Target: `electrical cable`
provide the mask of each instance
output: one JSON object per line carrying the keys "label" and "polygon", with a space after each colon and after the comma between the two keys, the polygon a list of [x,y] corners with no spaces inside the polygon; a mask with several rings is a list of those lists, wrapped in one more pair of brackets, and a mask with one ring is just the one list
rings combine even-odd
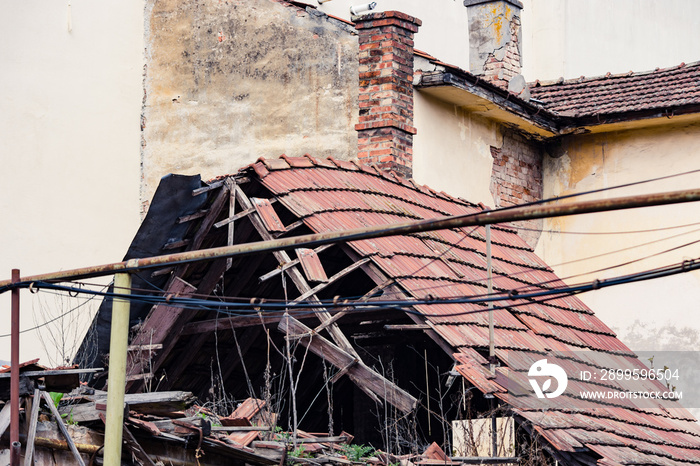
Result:
{"label": "electrical cable", "polygon": [[[286,306],[292,312],[300,310],[302,314],[313,314],[319,311],[310,310],[316,308],[353,307],[357,309],[373,310],[408,306],[438,304],[482,304],[490,302],[522,300],[527,300],[546,297],[553,299],[560,297],[622,284],[631,283],[669,276],[694,270],[700,269],[700,260],[692,260],[676,264],[603,280],[597,280],[550,290],[544,290],[527,293],[495,293],[491,296],[481,297],[466,296],[455,298],[410,299],[406,300],[381,300],[370,303],[354,303],[308,302],[288,303],[284,306],[274,303],[263,302],[251,304],[214,302],[188,298],[147,297],[135,295],[125,296],[117,293],[99,292],[46,283],[34,283],[35,288],[54,290],[65,292],[69,291],[111,297],[118,296],[123,299],[135,300],[154,304],[165,303],[191,309],[221,311],[225,308],[234,309],[241,315],[257,315],[263,307],[281,313]],[[429,314],[422,312],[415,312],[420,315],[430,317],[450,317],[488,311],[479,309],[448,314]],[[508,304],[502,308],[533,304],[530,302]]]}

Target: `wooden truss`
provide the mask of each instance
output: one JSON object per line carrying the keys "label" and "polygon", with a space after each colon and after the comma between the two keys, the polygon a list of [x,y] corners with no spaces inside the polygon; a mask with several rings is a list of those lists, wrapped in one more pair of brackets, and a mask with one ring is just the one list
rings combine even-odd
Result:
{"label": "wooden truss", "polygon": [[[315,315],[321,323],[317,328],[311,329],[297,320],[282,314],[237,317],[191,322],[193,314],[176,305],[166,303],[154,305],[132,341],[132,350],[127,368],[127,392],[138,392],[144,388],[144,384],[161,366],[181,336],[191,335],[189,350],[169,376],[170,381],[177,379],[194,359],[199,349],[206,341],[209,333],[218,329],[248,327],[265,323],[279,323],[278,328],[290,338],[300,341],[314,353],[339,369],[340,375],[346,375],[371,398],[378,402],[386,401],[406,414],[416,408],[417,399],[365,364],[337,324],[338,319],[347,313],[348,308],[333,315],[323,307],[315,308]],[[202,219],[191,241],[181,244],[189,250],[197,250],[213,228],[227,228],[227,243],[232,246],[239,219],[247,218],[253,230],[264,240],[270,240],[302,225],[302,220],[285,227],[271,206],[276,200],[249,198],[240,186],[244,180],[229,177],[221,181],[195,191],[194,196],[214,189],[218,189],[209,208],[181,218],[182,222]],[[258,278],[260,283],[282,273],[287,275],[300,294],[295,301],[309,301],[321,305],[318,293],[357,269],[369,270],[371,259],[354,257],[354,263],[330,277],[326,277],[316,254],[331,246],[325,246],[312,250],[299,251],[294,261],[285,250],[272,252],[280,267]],[[212,262],[204,276],[196,286],[186,282],[183,278],[188,269],[187,263],[166,271],[172,273],[163,295],[183,297],[210,295],[227,270],[231,268],[231,259],[221,259]],[[258,335],[257,331],[245,334],[238,343],[242,355],[248,349]],[[238,354],[230,354],[222,366],[228,375],[241,362]],[[380,285],[361,299],[366,301],[385,285]],[[228,217],[217,222],[228,204]],[[318,333],[325,330],[330,336],[330,341]],[[308,277],[319,283],[312,287]],[[155,351],[145,350],[154,346],[161,349]],[[236,214],[236,203],[243,208]],[[170,388],[166,381],[164,389]],[[246,224],[240,227],[251,228]]]}

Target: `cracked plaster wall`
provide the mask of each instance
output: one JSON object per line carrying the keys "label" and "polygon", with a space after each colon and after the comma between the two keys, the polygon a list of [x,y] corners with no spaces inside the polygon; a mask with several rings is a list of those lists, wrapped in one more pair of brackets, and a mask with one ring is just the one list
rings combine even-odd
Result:
{"label": "cracked plaster wall", "polygon": [[[601,279],[646,270],[700,256],[700,245],[694,244],[667,252],[662,252],[696,240],[698,225],[677,229],[643,232],[649,230],[699,222],[698,205],[685,204],[547,219],[536,252],[554,268],[555,273],[570,283]],[[700,169],[696,148],[700,133],[700,123],[669,123],[656,128],[629,129],[615,132],[572,136],[565,140],[559,151],[544,158],[544,198],[609,187]],[[632,326],[654,329],[666,326],[688,326],[695,331],[700,331],[700,272],[695,271],[649,282],[619,286],[582,294],[580,298],[634,350],[662,349],[634,346],[638,344],[650,345],[633,332]],[[686,175],[585,196],[586,200],[698,188],[700,184],[700,173]],[[640,231],[614,235],[558,233],[563,232],[583,232],[592,233]],[[627,263],[650,255],[647,259],[609,270],[600,270],[614,265]],[[583,258],[591,258],[575,262],[570,261]]]}
{"label": "cracked plaster wall", "polygon": [[[538,145],[507,128],[484,118],[467,109],[428,96],[420,92],[415,92],[415,123],[419,130],[414,139],[414,178],[417,182],[475,203],[482,203],[491,207],[501,207],[542,199],[542,151]],[[520,230],[519,234],[533,249],[539,240],[542,221],[537,220],[518,224],[532,230]]]}
{"label": "cracked plaster wall", "polygon": [[262,157],[299,156],[308,153],[316,157],[356,158],[357,136],[354,127],[358,117],[358,85],[357,38],[352,27],[323,15],[314,15],[295,7],[272,0],[224,1],[150,0],[147,5],[145,98],[142,159],[143,167],[142,202],[150,200],[160,178],[167,173],[202,174],[204,179],[233,171]]}

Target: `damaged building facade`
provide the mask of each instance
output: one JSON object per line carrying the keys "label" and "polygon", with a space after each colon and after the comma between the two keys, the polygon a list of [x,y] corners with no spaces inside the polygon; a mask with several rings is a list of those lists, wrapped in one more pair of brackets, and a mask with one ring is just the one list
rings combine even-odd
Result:
{"label": "damaged building facade", "polygon": [[[697,63],[651,72],[528,84],[522,74],[523,8],[519,1],[466,1],[462,7],[470,61],[453,66],[433,50],[417,50],[413,43],[426,27],[420,12],[378,11],[347,19],[323,13],[329,6],[273,0],[247,2],[146,2],[146,61],[141,126],[140,201],[144,221],[126,256],[130,258],[448,215],[474,213],[632,181],[694,169],[693,147],[698,135]],[[485,415],[496,403],[498,415],[514,425],[514,441],[501,443],[500,455],[567,464],[697,464],[698,433],[692,415],[673,402],[613,404],[561,402],[544,413],[526,397],[528,368],[539,358],[553,358],[576,372],[600,363],[571,353],[592,352],[610,364],[639,369],[639,361],[607,324],[606,310],[597,316],[577,298],[565,297],[546,303],[524,302],[496,310],[497,375],[489,374],[484,303],[409,304],[409,300],[485,294],[486,232],[482,227],[402,236],[150,271],[135,276],[135,288],[172,297],[218,299],[227,306],[196,308],[174,303],[133,306],[131,345],[140,349],[154,344],[153,351],[130,353],[128,392],[182,390],[233,412],[231,400],[262,399],[281,425],[332,435],[345,431],[390,453],[410,453],[434,441],[454,457],[453,422]],[[545,220],[492,228],[497,291],[546,290],[561,283],[550,267],[599,246],[558,236],[556,231],[598,232],[611,224],[610,218],[598,222]],[[104,302],[78,356],[95,366],[105,365],[109,342],[110,300]],[[259,300],[298,302],[308,307],[286,318],[282,309],[271,311]],[[681,297],[696,292],[689,275],[669,285]],[[679,210],[653,222],[690,223]],[[623,300],[613,303],[616,315],[637,310]],[[567,277],[596,267],[561,268]],[[89,384],[104,389],[106,377],[95,376]],[[693,185],[693,177],[666,186]],[[298,385],[292,394],[286,369]],[[476,443],[460,454],[477,455]],[[571,380],[572,386],[587,388],[584,380]],[[285,356],[287,341],[296,349]]]}

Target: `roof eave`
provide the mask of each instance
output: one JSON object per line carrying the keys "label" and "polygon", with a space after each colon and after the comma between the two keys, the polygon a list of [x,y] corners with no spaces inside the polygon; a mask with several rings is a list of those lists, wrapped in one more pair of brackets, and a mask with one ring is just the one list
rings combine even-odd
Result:
{"label": "roof eave", "polygon": [[648,127],[700,121],[700,104],[649,109],[639,111],[580,116],[570,118],[568,125],[561,127],[560,132],[566,134],[582,131],[596,133],[615,131],[627,129]]}
{"label": "roof eave", "polygon": [[553,114],[541,107],[526,101],[509,92],[482,79],[477,76],[465,73],[461,74],[444,71],[423,72],[419,83],[415,87],[422,92],[442,100],[447,101],[472,110],[488,119],[516,126],[521,130],[538,139],[545,139],[560,135],[559,120],[569,120]]}

